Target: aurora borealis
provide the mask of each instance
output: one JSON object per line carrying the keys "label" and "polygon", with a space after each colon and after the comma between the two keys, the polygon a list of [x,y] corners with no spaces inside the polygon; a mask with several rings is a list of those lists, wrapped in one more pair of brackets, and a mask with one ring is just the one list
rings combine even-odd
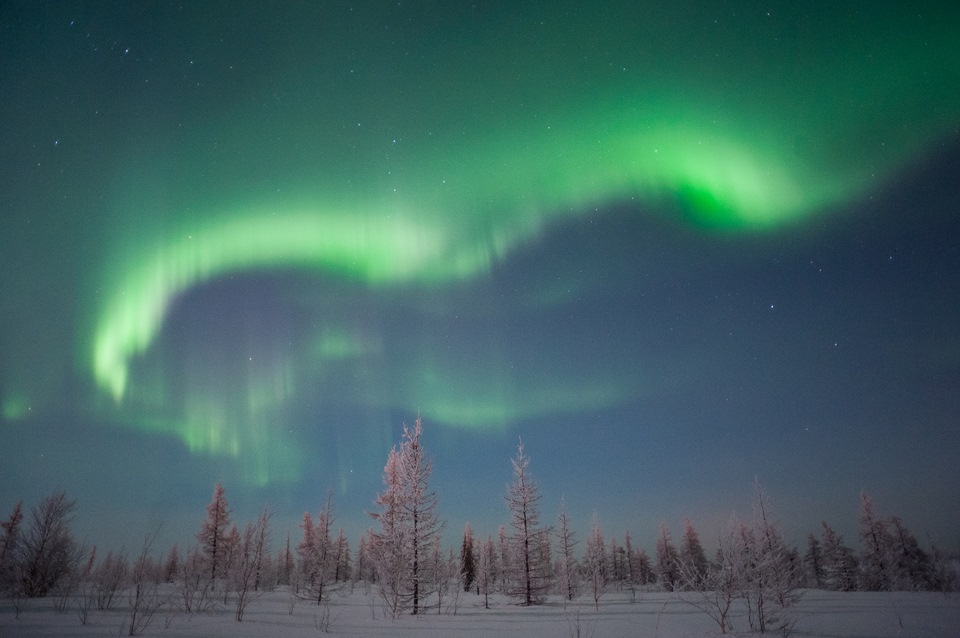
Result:
{"label": "aurora borealis", "polygon": [[[745,503],[756,474],[782,505],[786,528],[803,535],[824,517],[846,532],[862,488],[918,531],[959,547],[960,515],[934,508],[958,494],[960,446],[960,227],[955,173],[960,165],[960,62],[955,43],[960,13],[940,2],[894,9],[861,2],[812,7],[755,3],[392,3],[56,3],[12,2],[0,7],[0,266],[0,497],[0,508],[64,487],[79,501],[83,529],[133,543],[147,525],[163,520],[172,539],[190,528],[218,479],[241,509],[270,501],[291,526],[333,486],[343,524],[361,529],[400,425],[422,414],[445,517],[490,532],[506,518],[500,500],[516,436],[523,435],[551,509],[562,493],[585,527],[594,509],[612,527],[652,536],[659,521],[702,520],[704,533]],[[110,528],[107,512],[123,512],[130,521],[121,533]]]}

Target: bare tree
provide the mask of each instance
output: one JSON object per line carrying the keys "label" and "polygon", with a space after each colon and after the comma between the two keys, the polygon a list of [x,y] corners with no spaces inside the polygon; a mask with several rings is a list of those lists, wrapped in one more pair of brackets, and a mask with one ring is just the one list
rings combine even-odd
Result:
{"label": "bare tree", "polygon": [[237,621],[241,623],[245,611],[250,602],[258,597],[261,593],[256,586],[258,576],[262,567],[270,536],[269,523],[273,513],[268,509],[264,509],[254,523],[248,523],[244,530],[237,557],[232,566],[230,577],[233,589],[236,593],[236,606],[235,617]]}
{"label": "bare tree", "polygon": [[185,553],[177,569],[177,578],[175,582],[175,589],[181,610],[189,614],[196,612],[204,612],[214,605],[214,582],[210,580],[208,568],[205,558],[197,546]]}
{"label": "bare tree", "polygon": [[167,602],[161,597],[155,573],[157,566],[151,558],[150,554],[152,545],[159,532],[159,528],[154,532],[146,536],[140,553],[131,572],[131,582],[128,594],[128,636],[141,635],[147,628],[158,610]]}
{"label": "bare tree", "polygon": [[108,610],[113,606],[120,591],[126,585],[130,569],[125,551],[121,550],[116,555],[109,551],[105,558],[99,563],[93,572],[92,577],[96,608],[100,610]]}
{"label": "bare tree", "polygon": [[700,571],[692,561],[681,562],[679,566],[680,589],[693,592],[692,594],[680,594],[682,600],[704,612],[716,622],[721,632],[725,634],[732,629],[730,614],[734,601],[741,596],[747,584],[748,552],[744,545],[750,535],[745,533],[744,524],[737,521],[731,521],[727,534],[719,539],[719,546],[714,566],[705,573]]}

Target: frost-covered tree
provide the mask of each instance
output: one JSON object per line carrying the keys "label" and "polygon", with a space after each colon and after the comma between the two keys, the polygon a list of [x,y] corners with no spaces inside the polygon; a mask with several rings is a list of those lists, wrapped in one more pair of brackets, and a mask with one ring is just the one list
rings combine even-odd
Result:
{"label": "frost-covered tree", "polygon": [[893,585],[896,590],[913,591],[931,589],[933,581],[931,560],[929,556],[920,546],[913,534],[905,527],[900,519],[894,516],[890,520],[889,524],[892,543],[893,565]]}
{"label": "frost-covered tree", "polygon": [[505,526],[500,525],[498,529],[497,545],[498,555],[496,574],[498,581],[499,590],[502,594],[507,592],[507,582],[510,574],[511,554],[511,550],[509,540]]}
{"label": "frost-covered tree", "polygon": [[401,502],[408,531],[410,556],[409,583],[412,615],[418,614],[422,598],[428,593],[422,590],[421,585],[424,573],[424,563],[430,549],[439,536],[444,524],[438,516],[438,502],[436,494],[430,489],[429,480],[432,470],[432,463],[426,455],[421,443],[422,429],[422,422],[419,415],[413,428],[404,427],[403,437],[400,448],[401,470],[404,497]]}
{"label": "frost-covered tree", "polygon": [[93,601],[97,609],[102,611],[110,609],[116,601],[118,594],[126,584],[129,572],[129,566],[126,554],[122,549],[119,553],[108,552],[105,558],[99,562],[90,575],[90,588]]}
{"label": "frost-covered tree", "polygon": [[570,523],[566,502],[562,498],[557,520],[556,533],[558,544],[558,562],[557,577],[561,594],[568,600],[572,601],[578,592],[577,583],[577,566],[574,554],[574,549],[577,543],[575,539],[575,533]]}
{"label": "frost-covered tree", "polygon": [[290,543],[290,534],[288,530],[286,537],[286,542],[284,547],[278,551],[276,559],[276,585],[290,585],[295,565]]}
{"label": "frost-covered tree", "polygon": [[676,548],[673,544],[670,533],[665,523],[661,522],[656,547],[656,571],[658,583],[666,591],[675,591],[679,578],[679,556]]}
{"label": "frost-covered tree", "polygon": [[892,565],[892,539],[888,529],[887,522],[876,515],[872,500],[866,492],[861,492],[860,499],[860,508],[858,517],[860,541],[862,549],[860,563],[861,588],[870,591],[889,590],[893,588]]}
{"label": "frost-covered tree", "polygon": [[246,525],[236,548],[236,554],[232,563],[229,576],[232,588],[236,595],[235,617],[238,622],[242,621],[246,609],[250,602],[263,593],[258,587],[258,583],[263,567],[268,548],[270,534],[269,523],[273,513],[265,508],[254,522]]}
{"label": "frost-covered tree", "polygon": [[20,591],[27,597],[45,596],[60,581],[79,569],[87,552],[73,540],[70,527],[77,502],[69,500],[64,492],[58,492],[45,498],[36,506],[31,509],[31,525],[16,546],[16,560]]}
{"label": "frost-covered tree", "polygon": [[800,584],[799,562],[795,552],[787,546],[773,518],[766,493],[758,480],[754,489],[754,523],[749,542],[745,542],[750,562],[748,585],[746,589],[750,625],[763,633],[772,629],[779,631],[787,631],[794,621],[788,617],[786,610],[797,603],[801,595],[798,588]]}
{"label": "frost-covered tree", "polygon": [[344,532],[343,528],[340,528],[337,539],[334,544],[334,571],[333,582],[336,583],[348,581],[352,570],[351,555],[349,544]]}
{"label": "frost-covered tree", "polygon": [[651,560],[645,549],[642,548],[636,551],[635,564],[638,584],[643,585],[647,585],[656,582],[656,574]]}
{"label": "frost-covered tree", "polygon": [[423,586],[427,580],[430,551],[443,526],[437,512],[438,504],[436,494],[429,488],[429,478],[432,472],[432,465],[421,443],[422,420],[418,417],[413,428],[405,426],[400,447],[391,449],[384,472],[385,491],[378,495],[377,502],[381,509],[374,516],[381,523],[381,532],[377,536],[376,550],[379,582],[389,611],[394,618],[404,609],[409,608],[412,614],[419,614],[421,602],[428,592]]}
{"label": "frost-covered tree", "polygon": [[18,551],[21,539],[20,526],[23,519],[22,500],[15,505],[11,514],[7,520],[0,524],[2,531],[0,538],[0,594],[12,592],[18,585],[18,574],[17,563]]}
{"label": "frost-covered tree", "polygon": [[224,487],[218,482],[215,486],[211,502],[206,506],[207,517],[203,523],[197,537],[202,552],[206,560],[210,579],[212,581],[226,573],[226,538],[231,525],[230,516],[231,511],[226,500]]}
{"label": "frost-covered tree", "polygon": [[508,593],[520,599],[526,605],[538,604],[542,602],[550,586],[551,565],[548,552],[549,544],[548,530],[540,526],[539,502],[541,495],[538,485],[528,471],[529,459],[525,454],[522,439],[518,445],[517,457],[512,460],[514,480],[508,487],[507,502],[510,511],[513,530],[510,541],[512,587]]}
{"label": "frost-covered tree", "polygon": [[952,556],[935,545],[932,547],[931,568],[931,587],[941,592],[945,595],[960,590],[960,560],[954,555]]}
{"label": "frost-covered tree", "polygon": [[460,563],[462,567],[462,575],[464,591],[469,591],[474,583],[476,575],[476,567],[474,541],[473,533],[469,521],[465,526],[460,555]]}
{"label": "frost-covered tree", "polygon": [[362,581],[368,585],[376,582],[375,568],[373,557],[375,550],[376,540],[375,535],[372,529],[368,529],[366,533],[362,535],[359,542],[355,560],[353,577],[354,581]]}
{"label": "frost-covered tree", "polygon": [[735,600],[743,596],[745,591],[749,586],[750,550],[744,544],[752,540],[752,536],[743,523],[733,519],[726,534],[720,537],[715,561],[705,574],[698,571],[692,561],[680,564],[680,580],[683,589],[692,590],[694,594],[681,599],[709,615],[716,623],[723,634],[732,629],[730,614]]}
{"label": "frost-covered tree", "polygon": [[815,588],[824,588],[823,552],[821,542],[811,532],[807,539],[807,551],[804,555],[803,562],[806,572],[806,580],[807,586]]}
{"label": "frost-covered tree", "polygon": [[322,601],[331,582],[335,582],[334,575],[336,571],[334,542],[331,536],[331,528],[334,522],[333,499],[332,491],[328,491],[326,502],[315,523],[309,512],[305,513],[301,526],[303,530],[303,539],[297,547],[297,552],[300,558],[300,573],[303,585],[308,589],[319,605]]}
{"label": "frost-covered tree", "polygon": [[180,558],[178,546],[174,544],[168,553],[162,569],[162,580],[166,583],[173,583],[177,575],[177,570],[180,562]]}
{"label": "frost-covered tree", "polygon": [[490,536],[487,536],[485,540],[481,543],[478,554],[477,565],[477,585],[480,593],[484,598],[484,607],[489,610],[489,595],[495,590],[495,584],[497,553],[494,542]]}
{"label": "frost-covered tree", "polygon": [[599,611],[599,600],[606,591],[609,578],[609,568],[604,540],[598,518],[595,513],[591,532],[586,541],[586,547],[584,568],[586,579],[589,584],[591,594],[594,601],[596,610]]}
{"label": "frost-covered tree", "polygon": [[822,531],[822,566],[824,587],[837,591],[852,591],[857,588],[858,566],[853,551],[843,543],[842,536],[838,535],[826,521],[821,521]]}
{"label": "frost-covered tree", "polygon": [[407,581],[408,555],[408,532],[404,517],[405,512],[402,502],[404,494],[400,464],[400,455],[395,446],[389,453],[384,470],[384,491],[377,495],[376,502],[381,511],[371,515],[380,523],[380,531],[374,534],[373,552],[376,577],[385,606],[391,617],[397,619],[403,610],[402,597],[404,585]]}
{"label": "frost-covered tree", "polygon": [[175,582],[175,589],[179,607],[188,614],[205,611],[213,605],[214,583],[209,577],[209,569],[204,556],[199,547],[195,546],[185,553],[177,569],[178,576]]}
{"label": "frost-covered tree", "polygon": [[[647,582],[643,580],[642,569],[639,560],[639,554],[632,545],[632,539],[630,533],[626,531],[624,541],[626,579],[625,582],[635,601],[638,588]],[[649,569],[649,560],[647,564]]]}
{"label": "frost-covered tree", "polygon": [[612,537],[607,541],[608,555],[607,559],[608,569],[608,575],[607,582],[609,587],[615,586],[621,590],[625,575],[624,559],[625,554],[623,548],[618,545],[617,539]]}
{"label": "frost-covered tree", "polygon": [[693,577],[693,582],[687,582],[685,586],[697,588],[706,578],[708,570],[708,562],[698,534],[688,517],[684,521],[684,534],[680,546],[678,558],[682,568]]}

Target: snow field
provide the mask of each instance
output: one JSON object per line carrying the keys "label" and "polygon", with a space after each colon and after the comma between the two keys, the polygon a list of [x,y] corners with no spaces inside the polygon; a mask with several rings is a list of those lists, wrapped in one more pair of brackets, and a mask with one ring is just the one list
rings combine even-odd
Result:
{"label": "snow field", "polygon": [[[288,638],[310,636],[376,636],[551,637],[598,638],[636,636],[655,638],[701,638],[721,636],[715,623],[705,614],[680,599],[681,595],[657,592],[640,594],[634,603],[629,592],[610,592],[601,599],[599,611],[586,598],[566,604],[558,597],[550,597],[543,606],[523,607],[500,595],[491,598],[491,609],[484,609],[482,596],[464,594],[456,611],[445,602],[441,615],[437,613],[435,597],[426,601],[433,604],[424,615],[389,619],[375,588],[368,593],[360,586],[333,593],[324,604],[293,598],[282,588],[267,593],[250,603],[242,623],[235,620],[233,599],[211,611],[189,615],[168,606],[158,611],[142,635],[175,638]],[[792,635],[804,638],[955,638],[960,635],[960,598],[929,592],[836,592],[808,590],[798,605],[790,610],[796,622]],[[18,619],[12,600],[0,600],[0,637],[55,638],[127,636],[126,597],[110,611],[89,610],[86,624],[81,624],[75,603],[63,614],[55,613],[51,598],[24,600]],[[750,636],[745,610],[738,608],[733,618],[734,636]]]}

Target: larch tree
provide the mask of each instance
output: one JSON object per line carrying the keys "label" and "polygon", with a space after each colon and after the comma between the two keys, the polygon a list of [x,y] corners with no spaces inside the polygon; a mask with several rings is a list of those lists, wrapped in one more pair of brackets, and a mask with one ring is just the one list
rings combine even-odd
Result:
{"label": "larch tree", "polygon": [[222,582],[223,588],[223,604],[227,604],[230,592],[234,584],[230,576],[241,553],[242,537],[240,530],[235,523],[231,525],[229,530],[223,539],[220,555],[222,558],[220,569],[225,577]]}
{"label": "larch tree", "polygon": [[345,582],[349,580],[352,568],[351,554],[349,546],[349,542],[345,535],[343,528],[340,528],[337,539],[334,544],[335,551],[334,556],[334,570],[333,583]]}
{"label": "larch tree", "polygon": [[862,548],[860,563],[861,586],[863,590],[873,591],[892,590],[892,553],[891,549],[892,541],[886,521],[878,517],[875,512],[872,500],[866,492],[861,492],[860,499],[860,507],[858,519],[860,540]]}
{"label": "larch tree", "polygon": [[577,568],[574,550],[577,543],[575,539],[575,533],[570,523],[568,510],[565,499],[561,499],[561,503],[557,518],[556,534],[558,543],[558,566],[557,575],[562,595],[568,600],[572,601],[577,593]]}
{"label": "larch tree", "polygon": [[837,591],[854,591],[857,587],[857,577],[858,565],[853,551],[843,543],[842,536],[838,535],[826,521],[822,521],[822,567],[824,584],[826,588]]}
{"label": "larch tree", "polygon": [[673,544],[671,536],[666,523],[660,522],[659,533],[656,543],[656,568],[657,578],[662,588],[666,591],[674,591],[677,586],[679,578],[679,566],[677,549]]}
{"label": "larch tree", "polygon": [[425,561],[434,542],[439,536],[444,524],[439,518],[437,495],[429,488],[429,478],[432,472],[432,463],[426,455],[421,443],[422,423],[419,415],[413,428],[404,427],[403,437],[400,448],[402,482],[404,497],[401,502],[409,532],[410,568],[410,584],[411,612],[414,616],[419,613],[422,597],[427,593],[421,590],[421,583],[424,579]]}
{"label": "larch tree", "polygon": [[462,571],[463,591],[469,591],[474,584],[476,576],[476,565],[474,541],[473,533],[469,521],[465,526],[462,544],[460,554],[460,563]]}
{"label": "larch tree", "polygon": [[10,592],[17,586],[17,552],[20,542],[20,525],[23,519],[22,500],[15,505],[9,518],[0,525],[2,532],[0,539],[0,594]]}
{"label": "larch tree", "polygon": [[479,550],[477,576],[477,583],[479,592],[484,598],[484,608],[489,610],[489,595],[494,591],[497,554],[494,542],[488,535],[481,545]]}
{"label": "larch tree", "polygon": [[812,532],[807,539],[807,551],[804,555],[803,562],[806,569],[807,585],[814,588],[821,589],[825,587],[824,578],[824,570],[822,545],[820,541]]}
{"label": "larch tree", "polygon": [[917,591],[932,588],[934,581],[932,574],[932,564],[929,556],[920,546],[914,535],[906,528],[898,517],[894,516],[889,521],[890,533],[892,544],[892,567],[893,585],[895,589],[905,591]]}
{"label": "larch tree", "polygon": [[499,591],[506,594],[511,560],[511,552],[509,540],[505,526],[501,525],[498,528],[497,544],[498,556],[496,574],[498,581]]}
{"label": "larch tree", "polygon": [[698,534],[687,517],[684,521],[684,534],[680,544],[679,559],[682,569],[693,577],[694,582],[684,584],[688,587],[697,588],[705,581],[709,567],[705,553]]}
{"label": "larch tree", "polygon": [[787,632],[794,621],[787,617],[786,609],[797,603],[802,595],[799,591],[800,580],[799,561],[784,540],[772,516],[766,492],[757,479],[754,489],[754,523],[751,536],[753,543],[747,547],[750,559],[748,607],[748,617],[752,628],[756,627],[762,634],[771,629]]}
{"label": "larch tree", "polygon": [[599,610],[599,600],[606,591],[609,577],[609,567],[604,540],[597,515],[595,513],[591,532],[586,541],[586,548],[584,569],[597,612]]}
{"label": "larch tree", "polygon": [[381,531],[377,538],[377,553],[378,579],[391,615],[396,618],[402,609],[409,608],[414,616],[420,612],[422,599],[426,596],[425,586],[428,581],[430,551],[444,524],[439,518],[437,497],[428,484],[433,467],[421,443],[422,422],[419,416],[412,428],[404,426],[400,447],[391,449],[384,472],[385,491],[378,495],[377,502],[381,510],[373,516],[381,522]]}
{"label": "larch tree", "polygon": [[396,447],[390,450],[384,470],[384,491],[377,495],[376,502],[381,511],[371,514],[380,523],[380,531],[374,533],[372,546],[373,560],[380,592],[388,612],[392,618],[397,619],[403,610],[402,599],[403,587],[407,579],[408,536],[402,501],[404,497],[400,465],[400,455]]}
{"label": "larch tree", "polygon": [[203,523],[197,537],[200,547],[208,565],[211,582],[218,576],[225,575],[226,540],[231,521],[230,517],[231,511],[227,502],[222,484],[218,482],[215,487],[211,502],[206,506],[207,517]]}
{"label": "larch tree", "polygon": [[301,525],[304,534],[303,539],[296,549],[300,557],[301,573],[304,585],[314,596],[319,605],[322,601],[335,570],[334,558],[335,550],[331,536],[331,528],[334,522],[333,499],[332,491],[328,491],[327,497],[324,507],[319,513],[315,524],[309,512],[305,513]]}
{"label": "larch tree", "polygon": [[540,527],[539,502],[541,495],[538,485],[528,471],[529,459],[525,454],[524,446],[522,440],[518,444],[517,456],[512,461],[514,480],[508,487],[507,503],[511,514],[511,521],[514,532],[510,538],[511,544],[513,583],[513,595],[519,597],[525,605],[539,604],[545,596],[550,584],[550,570],[549,553],[544,550],[549,547],[548,529]]}
{"label": "larch tree", "polygon": [[632,539],[630,533],[626,531],[624,539],[625,563],[625,577],[627,586],[635,600],[637,587],[640,583],[639,578],[639,569],[637,553],[632,546]]}
{"label": "larch tree", "polygon": [[307,587],[312,587],[312,584],[316,577],[317,568],[316,559],[316,532],[312,516],[309,512],[305,512],[302,520],[300,526],[302,530],[302,538],[296,549],[299,559],[298,565],[299,571],[299,577],[298,582]]}
{"label": "larch tree", "polygon": [[288,529],[287,533],[285,547],[279,550],[277,556],[277,580],[276,584],[281,585],[290,585],[293,574],[294,564],[293,554],[291,550],[290,541],[290,534]]}
{"label": "larch tree", "polygon": [[625,572],[624,565],[624,553],[622,547],[620,547],[615,537],[611,537],[606,542],[608,554],[607,563],[608,568],[607,581],[608,586],[616,586],[622,589],[622,585]]}
{"label": "larch tree", "polygon": [[635,552],[635,561],[634,566],[636,570],[636,582],[641,585],[647,585],[656,581],[656,574],[650,558],[645,549],[641,548]]}

